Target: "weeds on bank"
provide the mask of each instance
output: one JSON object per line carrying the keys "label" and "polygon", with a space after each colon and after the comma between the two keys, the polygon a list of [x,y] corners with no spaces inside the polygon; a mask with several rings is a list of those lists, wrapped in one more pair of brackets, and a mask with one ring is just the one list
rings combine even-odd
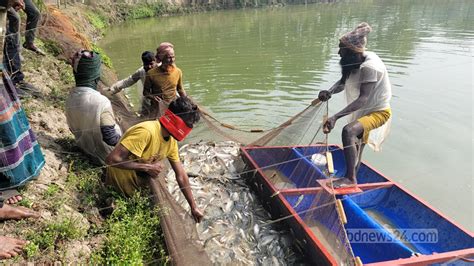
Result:
{"label": "weeds on bank", "polygon": [[85,161],[81,160],[74,160],[70,162],[68,174],[66,178],[66,185],[69,189],[77,191],[79,200],[80,200],[82,205],[91,207],[98,205],[102,200],[103,202],[103,197],[107,197],[105,190],[101,189],[102,185],[100,179],[101,173],[102,175],[102,170],[97,168],[89,163]]}
{"label": "weeds on bank", "polygon": [[27,231],[26,239],[30,241],[26,248],[26,254],[28,258],[32,258],[41,254],[42,256],[53,253],[59,246],[67,241],[83,238],[87,235],[87,231],[84,229],[79,227],[74,219],[64,219],[60,221],[52,221],[44,223],[34,230]]}
{"label": "weeds on bank", "polygon": [[44,0],[34,0],[34,2],[39,10],[42,12],[46,11],[47,9],[47,7]]}
{"label": "weeds on bank", "polygon": [[51,88],[51,91],[48,96],[45,100],[49,102],[51,106],[56,107],[54,108],[59,108],[64,111],[65,109],[65,102],[67,98],[67,93],[66,91],[56,87],[52,87],[54,88]]}
{"label": "weeds on bank", "polygon": [[132,199],[117,199],[115,203],[116,207],[114,211],[106,221],[105,230],[107,237],[101,250],[95,253],[92,257],[92,262],[95,264],[120,265],[166,264],[169,260],[166,254],[163,238],[159,225],[159,220],[158,211],[153,208],[149,198],[144,197],[137,193]]}
{"label": "weeds on bank", "polygon": [[87,18],[93,27],[98,30],[102,35],[103,33],[103,31],[107,28],[108,24],[108,20],[107,20],[106,16],[103,15],[99,13],[97,13],[97,10],[94,10],[94,12],[87,12],[86,15]]}
{"label": "weeds on bank", "polygon": [[114,264],[127,265],[146,264],[151,261],[158,259],[164,263],[168,260],[166,254],[163,237],[159,225],[159,217],[148,197],[145,197],[138,193],[132,198],[128,199],[122,198],[111,191],[104,188],[100,180],[101,170],[99,170],[87,162],[82,160],[71,161],[68,177],[67,175],[67,186],[73,186],[80,194],[80,199],[83,206],[97,206],[102,205],[104,201],[113,196],[115,199],[113,212],[106,219],[102,227],[92,229],[93,233],[105,235],[105,241],[98,251],[96,251],[91,258],[93,264]]}
{"label": "weeds on bank", "polygon": [[131,19],[135,19],[152,17],[156,15],[155,10],[152,5],[140,5],[135,7],[134,7],[129,11],[129,15],[128,15]]}
{"label": "weeds on bank", "polygon": [[190,12],[194,10],[193,8],[186,8],[179,5],[168,4],[163,2],[158,2],[156,3],[144,4],[140,4],[131,6],[127,9],[125,13],[126,13],[125,18],[128,19],[137,19],[153,17],[160,16],[167,14],[178,14]]}
{"label": "weeds on bank", "polygon": [[44,197],[47,198],[51,198],[55,196],[60,190],[59,186],[58,185],[53,183],[49,186],[48,187],[44,193]]}
{"label": "weeds on bank", "polygon": [[113,68],[112,61],[109,56],[105,53],[105,51],[94,43],[92,43],[92,50],[95,52],[100,54],[101,56],[102,62],[108,67],[112,69]]}

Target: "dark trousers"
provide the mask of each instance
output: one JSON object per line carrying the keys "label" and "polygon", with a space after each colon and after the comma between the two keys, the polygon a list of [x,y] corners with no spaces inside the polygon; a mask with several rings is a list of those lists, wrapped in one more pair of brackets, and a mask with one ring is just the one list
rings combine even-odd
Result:
{"label": "dark trousers", "polygon": [[[3,63],[10,74],[14,85],[24,79],[24,75],[21,70],[20,49],[20,15],[12,8],[7,9],[7,19],[8,23],[4,48],[4,58]],[[26,45],[33,44],[36,34],[36,30],[40,17],[40,12],[31,0],[24,0],[25,4],[25,12],[27,16],[26,26],[25,41]]]}
{"label": "dark trousers", "polygon": [[27,45],[35,43],[34,42],[34,40],[36,36],[36,29],[38,25],[38,23],[41,17],[41,15],[38,9],[33,2],[33,0],[24,0],[25,6],[25,12],[27,16],[26,25],[25,42]]}

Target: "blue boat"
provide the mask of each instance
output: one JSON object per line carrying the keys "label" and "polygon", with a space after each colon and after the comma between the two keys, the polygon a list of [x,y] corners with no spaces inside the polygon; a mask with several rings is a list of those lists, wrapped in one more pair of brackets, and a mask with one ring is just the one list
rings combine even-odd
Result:
{"label": "blue boat", "polygon": [[451,265],[460,265],[474,262],[474,242],[473,233],[464,229],[406,190],[365,163],[361,163],[357,173],[358,188],[334,190],[328,183],[329,178],[325,172],[325,166],[318,161],[327,150],[332,154],[335,176],[345,176],[345,161],[342,149],[335,145],[316,145],[311,146],[245,147],[241,149],[243,159],[247,164],[246,178],[251,187],[256,191],[265,207],[276,221],[280,221],[289,227],[294,237],[296,246],[310,263],[318,265],[422,265],[444,263]]}

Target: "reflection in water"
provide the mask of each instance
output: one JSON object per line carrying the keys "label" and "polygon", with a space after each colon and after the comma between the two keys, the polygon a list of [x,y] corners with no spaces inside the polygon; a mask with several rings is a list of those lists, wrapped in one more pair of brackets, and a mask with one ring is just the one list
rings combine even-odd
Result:
{"label": "reflection in water", "polygon": [[[369,34],[368,49],[377,53],[387,65],[393,87],[392,109],[394,113],[391,136],[387,140],[382,153],[366,152],[365,157],[381,171],[400,182],[470,229],[474,230],[472,210],[472,54],[474,35],[474,2],[467,0],[363,0],[261,9],[213,12],[184,16],[132,21],[110,29],[101,45],[112,59],[120,77],[126,77],[140,65],[140,54],[145,50],[154,50],[161,41],[172,41],[175,45],[177,64],[182,70],[186,91],[224,122],[249,128],[268,128],[278,125],[298,112],[317,96],[319,90],[329,88],[340,76],[337,51],[338,37],[362,21],[367,21],[375,30]],[[330,113],[334,113],[344,106],[344,96],[333,96],[330,105]],[[341,119],[329,140],[340,144],[340,128],[345,122]],[[453,208],[453,197],[462,208]]]}

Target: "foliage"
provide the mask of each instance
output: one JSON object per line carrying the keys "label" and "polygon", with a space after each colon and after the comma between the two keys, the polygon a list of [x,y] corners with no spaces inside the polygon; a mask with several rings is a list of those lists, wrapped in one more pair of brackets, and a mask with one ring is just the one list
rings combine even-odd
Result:
{"label": "foliage", "polygon": [[81,160],[71,161],[69,168],[69,172],[66,179],[66,184],[68,188],[76,190],[80,193],[79,197],[82,203],[87,206],[92,206],[96,205],[101,200],[100,196],[105,192],[101,190],[100,178],[101,174],[101,169],[97,168],[86,161]]}
{"label": "foliage", "polygon": [[153,5],[138,5],[140,6],[136,6],[132,7],[128,14],[129,18],[136,19],[143,18],[152,17],[156,15],[155,10],[153,7]]}
{"label": "foliage", "polygon": [[108,24],[107,18],[103,15],[99,13],[95,12],[87,12],[86,15],[87,18],[94,28],[101,32],[103,32],[103,30],[107,28]]}
{"label": "foliage", "polygon": [[56,42],[52,40],[42,40],[44,49],[49,53],[56,57],[63,53],[63,50],[60,45]]}
{"label": "foliage", "polygon": [[20,202],[18,202],[18,205],[28,208],[31,208],[33,206],[33,202],[29,199],[25,197],[24,196]]}
{"label": "foliage", "polygon": [[51,91],[47,98],[45,100],[49,102],[53,106],[60,109],[65,110],[65,102],[67,97],[67,93],[63,90],[60,89],[56,87],[52,87],[54,88],[51,88]]}
{"label": "foliage", "polygon": [[58,185],[53,183],[54,184],[49,185],[45,192],[44,193],[44,197],[47,198],[51,198],[55,196],[60,190],[59,186]]}
{"label": "foliage", "polygon": [[37,256],[35,255],[39,254],[39,249],[38,245],[32,242],[28,242],[24,249],[27,258],[31,258]]}
{"label": "foliage", "polygon": [[66,65],[64,66],[59,68],[59,73],[61,81],[63,81],[65,84],[70,85],[75,84],[75,79],[72,68]]}
{"label": "foliage", "polygon": [[124,265],[161,264],[165,264],[168,260],[163,243],[163,237],[159,228],[159,218],[156,210],[152,211],[150,200],[137,193],[132,199],[117,199],[115,209],[111,216],[106,220],[106,229],[107,237],[102,249],[94,254],[93,258],[94,264],[100,264],[113,265],[117,264]]}
{"label": "foliage", "polygon": [[92,50],[95,52],[100,54],[102,59],[103,64],[110,68],[113,68],[112,61],[109,56],[105,53],[105,51],[94,43],[92,43]]}
{"label": "foliage", "polygon": [[[76,221],[69,219],[65,219],[61,221],[52,221],[43,225],[39,230],[33,230],[28,233],[27,238],[31,243],[37,247],[37,249],[46,250],[54,250],[56,244],[68,240],[72,240],[81,238],[85,236],[87,232],[83,230],[76,225]],[[32,246],[30,246],[31,251],[37,250]],[[31,252],[36,254],[38,252]]]}
{"label": "foliage", "polygon": [[162,2],[154,2],[156,3],[143,4],[129,5],[129,9],[125,13],[125,19],[136,19],[152,17],[164,15],[169,14],[177,14],[186,13],[189,11],[196,11],[196,8],[184,7],[179,5],[175,5]]}
{"label": "foliage", "polygon": [[47,7],[44,1],[45,0],[34,0],[34,2],[38,9],[42,12],[46,11],[47,9]]}

